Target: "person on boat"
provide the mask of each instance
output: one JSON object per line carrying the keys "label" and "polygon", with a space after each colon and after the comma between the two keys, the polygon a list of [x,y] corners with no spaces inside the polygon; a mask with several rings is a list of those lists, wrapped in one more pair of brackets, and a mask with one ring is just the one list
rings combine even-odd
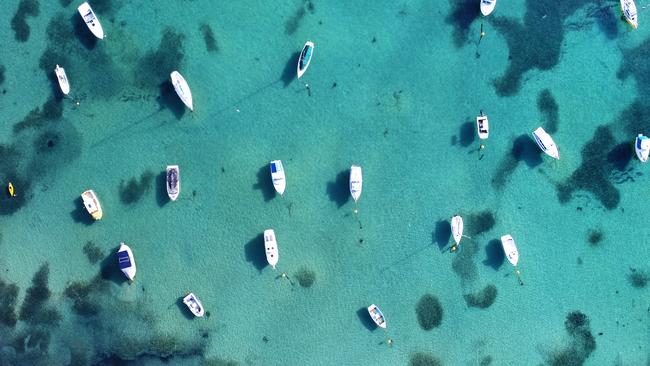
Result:
{"label": "person on boat", "polygon": [[453,244],[450,249],[450,253],[451,251],[452,253],[457,251],[458,247],[458,244]]}

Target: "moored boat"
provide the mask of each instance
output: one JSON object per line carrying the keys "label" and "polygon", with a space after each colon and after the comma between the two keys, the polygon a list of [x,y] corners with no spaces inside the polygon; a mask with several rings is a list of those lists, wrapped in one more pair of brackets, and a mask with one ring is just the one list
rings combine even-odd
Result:
{"label": "moored boat", "polygon": [[134,280],[137,270],[133,254],[131,248],[123,242],[121,242],[117,253],[118,263],[120,269],[123,273],[130,281]]}
{"label": "moored boat", "polygon": [[620,4],[621,10],[626,21],[629,24],[635,29],[639,28],[638,27],[638,14],[636,6],[634,0],[620,0]]}
{"label": "moored boat", "polygon": [[362,171],[361,167],[356,165],[352,165],[350,169],[349,184],[350,191],[351,195],[355,202],[358,201],[362,192],[362,186],[363,182],[362,175]]}
{"label": "moored boat", "polygon": [[9,182],[7,187],[8,193],[10,197],[15,197],[15,192],[14,187],[12,183],[13,182]]}
{"label": "moored boat", "polygon": [[297,69],[297,77],[300,78],[306,71],[310,64],[313,54],[314,49],[314,45],[311,41],[307,41],[303,47],[298,60]]}
{"label": "moored boat", "polygon": [[560,159],[558,148],[552,138],[542,127],[538,127],[537,129],[532,132],[535,141],[542,151],[548,155],[556,159]]}
{"label": "moored boat", "polygon": [[190,293],[183,298],[183,302],[193,314],[197,317],[203,317],[205,313],[204,309],[202,304],[198,298],[194,293]]}
{"label": "moored boat", "polygon": [[78,12],[82,17],[87,26],[91,31],[97,38],[101,39],[105,38],[105,35],[102,26],[88,2],[85,2],[78,6]]}
{"label": "moored boat", "polygon": [[64,95],[68,95],[70,91],[70,87],[68,78],[67,77],[66,73],[63,67],[61,67],[57,64],[55,69],[55,73],[57,77],[58,83],[60,87],[60,89]]}
{"label": "moored boat", "polygon": [[635,140],[635,144],[634,144],[637,157],[642,162],[647,162],[650,151],[650,138],[639,133]]}
{"label": "moored boat", "polygon": [[483,16],[487,16],[492,13],[494,9],[496,4],[496,0],[480,0],[480,9]]}
{"label": "moored boat", "polygon": [[84,205],[87,211],[92,217],[92,218],[96,220],[100,220],[103,216],[103,212],[99,201],[94,191],[92,190],[85,190],[81,195]]}
{"label": "moored boat", "polygon": [[270,162],[271,176],[273,185],[276,191],[282,196],[284,193],[286,186],[285,171],[284,173],[283,165],[281,160],[274,160]]}
{"label": "moored boat", "polygon": [[179,165],[168,165],[166,169],[166,185],[167,193],[169,197],[172,201],[176,200],[180,192],[180,180]]}
{"label": "moored boat", "polygon": [[279,255],[276,238],[275,234],[273,229],[268,229],[264,231],[264,238],[265,250],[267,262],[271,265],[273,269],[275,269],[279,259]]}
{"label": "moored boat", "polygon": [[192,94],[190,89],[186,81],[182,75],[177,71],[173,71],[170,75],[171,81],[176,93],[184,104],[193,112],[193,103]]}
{"label": "moored boat", "polygon": [[462,217],[458,215],[454,215],[451,220],[451,230],[453,238],[456,243],[456,247],[459,245],[463,235],[463,221]]}
{"label": "moored boat", "polygon": [[385,318],[379,307],[374,304],[372,304],[367,308],[370,316],[376,325],[381,328],[386,329],[387,325]]}
{"label": "moored boat", "polygon": [[483,110],[480,110],[480,115],[476,117],[476,122],[478,135],[480,139],[487,139],[489,135],[489,125],[488,118],[485,114],[484,116]]}
{"label": "moored boat", "polygon": [[519,258],[519,254],[514,240],[511,235],[507,234],[501,237],[502,247],[506,256],[508,260],[513,266],[517,266]]}

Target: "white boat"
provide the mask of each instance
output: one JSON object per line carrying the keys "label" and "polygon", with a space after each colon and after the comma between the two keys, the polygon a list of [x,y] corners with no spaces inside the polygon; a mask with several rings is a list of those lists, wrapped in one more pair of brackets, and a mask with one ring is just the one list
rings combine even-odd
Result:
{"label": "white boat", "polygon": [[641,162],[647,162],[650,151],[650,139],[642,134],[638,134],[635,140],[635,149],[637,156]]}
{"label": "white boat", "polygon": [[121,242],[117,254],[119,268],[130,281],[133,281],[135,277],[137,269],[133,254],[131,248],[123,242]]}
{"label": "white boat", "polygon": [[203,317],[205,313],[204,310],[203,306],[199,299],[198,299],[194,293],[190,293],[183,298],[183,302],[193,314],[197,317]]}
{"label": "white boat", "polygon": [[167,193],[169,197],[172,201],[176,200],[180,192],[180,180],[179,165],[169,165],[166,169],[166,185]]}
{"label": "white boat", "polygon": [[542,127],[538,127],[537,129],[532,132],[534,138],[536,142],[542,151],[548,155],[556,159],[560,158],[558,149],[552,138]]}
{"label": "white boat", "polygon": [[376,325],[381,328],[386,329],[387,325],[385,318],[383,314],[379,308],[374,303],[367,308],[370,316]]}
{"label": "white boat", "polygon": [[463,221],[462,217],[458,215],[454,215],[451,220],[451,229],[452,235],[457,246],[460,242],[462,238],[463,230]]}
{"label": "white boat", "polygon": [[271,176],[274,188],[282,196],[284,193],[286,186],[285,171],[284,173],[283,165],[281,160],[274,160],[270,162]]}
{"label": "white boat", "polygon": [[191,91],[186,81],[182,75],[177,71],[173,71],[170,75],[171,81],[177,94],[183,103],[193,112],[193,103]]}
{"label": "white boat", "polygon": [[362,192],[362,185],[363,181],[362,176],[362,171],[361,167],[356,165],[352,165],[350,169],[349,186],[351,195],[355,202],[358,201]]}
{"label": "white boat", "polygon": [[96,220],[100,220],[103,216],[103,212],[99,201],[94,191],[92,190],[85,190],[81,195],[84,205],[89,214]]}
{"label": "white boat", "polygon": [[63,94],[68,95],[70,91],[70,87],[68,79],[65,70],[57,64],[55,69],[55,73],[57,77],[58,83]]}
{"label": "white boat", "polygon": [[492,13],[494,9],[496,4],[496,0],[480,0],[480,6],[481,12],[483,16],[487,16]]}
{"label": "white boat", "polygon": [[307,41],[304,46],[301,52],[298,60],[297,69],[297,77],[300,78],[306,71],[310,64],[313,54],[314,49],[314,45],[311,41]]}
{"label": "white boat", "polygon": [[275,269],[279,259],[279,254],[275,234],[273,229],[268,229],[264,231],[264,240],[267,262],[271,265],[273,269]]}
{"label": "white boat", "polygon": [[89,2],[85,2],[78,6],[78,11],[81,16],[88,27],[97,38],[101,39],[106,38],[102,27],[99,21],[91,7],[88,3]]}
{"label": "white boat", "polygon": [[508,234],[501,237],[501,241],[504,252],[506,256],[509,261],[513,266],[517,266],[519,258],[519,253],[514,240],[511,235]]}
{"label": "white boat", "polygon": [[620,6],[623,13],[624,18],[634,29],[638,29],[638,15],[636,6],[633,0],[620,0]]}
{"label": "white boat", "polygon": [[476,117],[476,122],[478,135],[480,139],[487,139],[489,135],[489,126],[488,117],[484,114],[482,110],[481,109],[480,114],[480,115]]}

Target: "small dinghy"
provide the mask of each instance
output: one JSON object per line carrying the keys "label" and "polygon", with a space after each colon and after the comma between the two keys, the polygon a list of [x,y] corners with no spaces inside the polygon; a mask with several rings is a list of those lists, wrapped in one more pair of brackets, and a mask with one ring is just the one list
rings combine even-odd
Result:
{"label": "small dinghy", "polygon": [[64,95],[68,95],[70,91],[70,87],[68,79],[65,70],[57,64],[55,69],[55,73],[57,77],[58,83],[60,87],[60,89]]}
{"label": "small dinghy", "polygon": [[282,196],[283,196],[286,187],[286,183],[285,174],[281,160],[274,160],[270,162],[271,176],[273,185],[276,191]]}
{"label": "small dinghy", "polygon": [[501,237],[501,241],[504,252],[506,256],[509,261],[513,266],[517,266],[519,257],[518,250],[515,244],[515,242],[511,235],[508,234]]}
{"label": "small dinghy", "polygon": [[480,110],[480,115],[476,117],[476,120],[477,130],[479,138],[483,140],[488,138],[489,134],[489,126],[488,117],[484,114],[482,110]]}
{"label": "small dinghy", "polygon": [[536,142],[542,151],[548,155],[556,159],[560,158],[558,149],[552,138],[542,127],[538,127],[537,129],[532,132],[533,136]]}
{"label": "small dinghy", "polygon": [[117,253],[118,263],[120,269],[129,280],[132,281],[134,280],[137,270],[133,254],[131,248],[122,241]]}
{"label": "small dinghy", "polygon": [[455,242],[456,242],[456,245],[452,246],[451,251],[455,251],[458,247],[462,238],[463,234],[463,221],[462,217],[458,215],[454,215],[451,220],[451,232]]}
{"label": "small dinghy", "polygon": [[379,308],[374,304],[373,304],[368,307],[368,311],[370,316],[376,325],[381,328],[386,329],[387,326],[385,318],[383,314]]}
{"label": "small dinghy", "polygon": [[89,2],[85,2],[78,6],[78,11],[81,16],[88,27],[91,31],[97,38],[101,39],[106,38],[102,27],[99,21],[91,7],[88,3]]}
{"label": "small dinghy", "polygon": [[173,71],[170,75],[171,81],[174,87],[175,91],[183,103],[193,112],[193,103],[191,91],[186,81],[182,75],[177,71]]}
{"label": "small dinghy", "polygon": [[8,193],[10,197],[15,197],[15,192],[14,187],[12,183],[13,182],[9,182],[7,187]]}
{"label": "small dinghy", "polygon": [[180,190],[180,182],[179,165],[169,165],[166,169],[166,185],[167,193],[169,197],[172,201],[176,200],[179,194]]}
{"label": "small dinghy", "polygon": [[267,262],[271,265],[273,269],[275,269],[279,259],[279,254],[275,234],[273,229],[268,229],[264,231],[264,240]]}
{"label": "small dinghy", "polygon": [[650,139],[642,134],[638,134],[635,140],[635,148],[636,154],[641,162],[647,162],[650,151]]}
{"label": "small dinghy", "polygon": [[92,190],[85,190],[81,195],[84,205],[87,211],[92,217],[92,218],[96,220],[100,220],[103,216],[103,212],[99,201],[94,191]]}
{"label": "small dinghy", "polygon": [[297,77],[300,78],[306,71],[310,64],[313,55],[314,45],[311,41],[307,41],[304,46],[301,52],[298,60],[297,69]]}
{"label": "small dinghy", "polygon": [[350,169],[349,184],[350,192],[352,197],[356,203],[359,199],[362,192],[362,182],[363,184],[362,175],[362,171],[361,167],[356,165],[352,165]]}
{"label": "small dinghy", "polygon": [[203,317],[205,312],[202,304],[199,299],[198,299],[194,293],[190,293],[183,298],[183,302],[193,314],[197,317]]}
{"label": "small dinghy", "polygon": [[483,16],[487,16],[492,13],[494,9],[496,4],[496,0],[480,0],[480,9]]}
{"label": "small dinghy", "polygon": [[636,6],[633,0],[620,0],[620,4],[623,15],[628,24],[630,24],[634,29],[638,29],[638,15]]}

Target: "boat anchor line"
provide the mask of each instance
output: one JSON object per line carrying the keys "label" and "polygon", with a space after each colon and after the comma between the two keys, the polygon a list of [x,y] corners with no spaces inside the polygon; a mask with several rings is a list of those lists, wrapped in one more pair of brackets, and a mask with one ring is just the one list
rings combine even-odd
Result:
{"label": "boat anchor line", "polygon": [[519,269],[515,265],[515,269],[514,272],[517,277],[518,281],[521,286],[525,285],[524,284],[523,280],[521,278],[521,273]]}

